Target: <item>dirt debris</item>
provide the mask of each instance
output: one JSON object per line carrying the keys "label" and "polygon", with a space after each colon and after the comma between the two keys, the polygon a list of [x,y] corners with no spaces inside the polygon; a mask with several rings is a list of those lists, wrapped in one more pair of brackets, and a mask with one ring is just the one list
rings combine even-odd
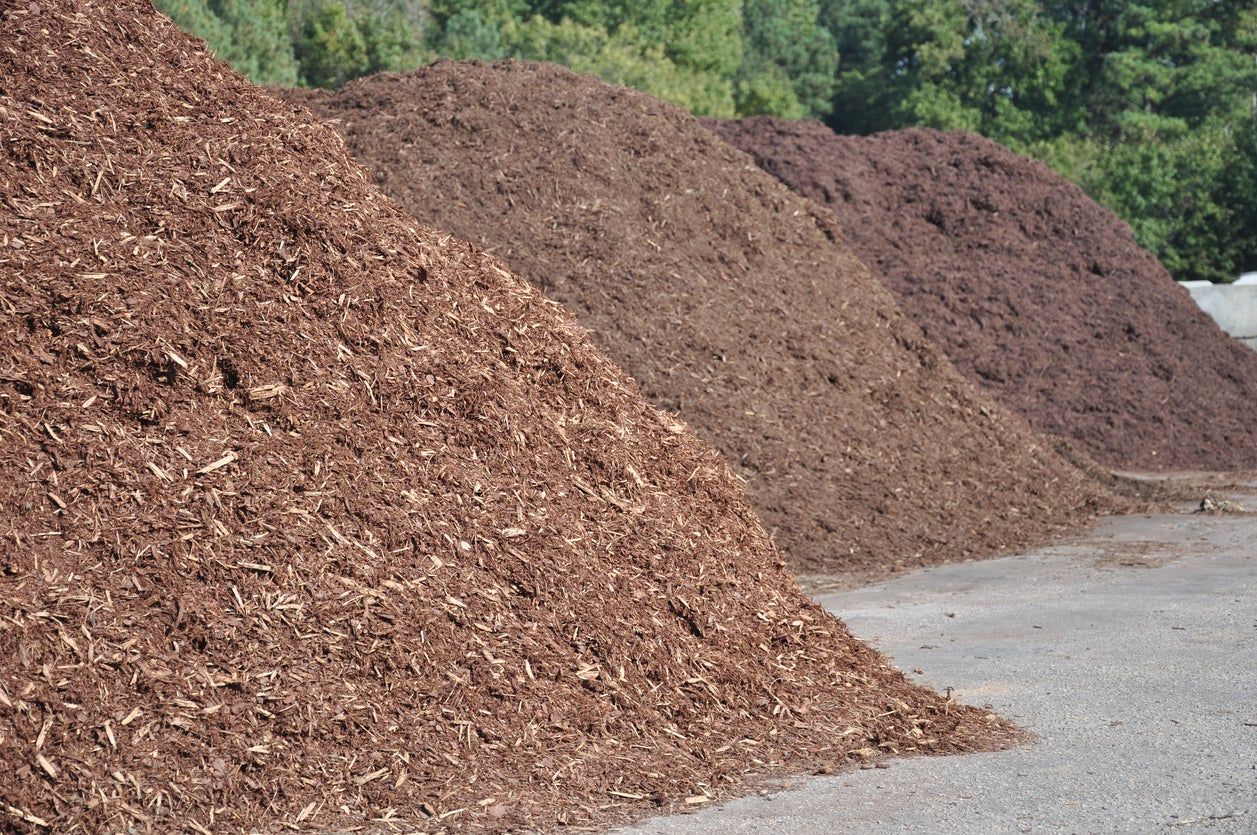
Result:
{"label": "dirt debris", "polygon": [[1116,217],[1045,166],[975,135],[915,129],[863,137],[838,136],[820,123],[756,118],[710,124],[722,137],[753,155],[761,166],[804,195],[833,208],[852,248],[889,285],[903,309],[968,377],[1043,432],[1069,439],[1103,464],[1121,469],[1234,471],[1257,469],[1257,423],[1252,417],[1257,398],[1257,353],[1226,336]]}
{"label": "dirt debris", "polygon": [[1056,455],[1049,443],[969,385],[896,307],[892,299],[840,240],[830,213],[795,195],[678,109],[641,94],[547,64],[438,62],[409,75],[382,75],[352,82],[336,93],[294,90],[289,95],[330,119],[385,190],[423,221],[484,245],[575,313],[601,347],[636,378],[651,401],[678,414],[736,464],[762,517],[800,572],[876,577],[894,570],[1020,548],[1081,524],[1112,503],[1105,489]]}
{"label": "dirt debris", "polygon": [[1226,499],[1222,499],[1211,496],[1206,496],[1200,502],[1194,513],[1214,514],[1245,513],[1245,508],[1238,502]]}
{"label": "dirt debris", "polygon": [[654,409],[560,308],[478,249],[421,226],[381,195],[331,132],[247,84],[140,0],[44,0],[0,9],[0,541],[0,832],[326,831],[336,828],[512,831],[594,825],[697,797],[718,797],[753,774],[843,765],[890,753],[967,750],[1005,744],[1015,733],[999,719],[915,687],[799,592],[725,464],[672,417]]}

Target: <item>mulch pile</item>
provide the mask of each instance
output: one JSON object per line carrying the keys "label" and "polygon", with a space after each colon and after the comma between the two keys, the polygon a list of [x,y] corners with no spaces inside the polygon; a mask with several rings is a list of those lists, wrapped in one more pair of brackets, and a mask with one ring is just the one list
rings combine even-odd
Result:
{"label": "mulch pile", "polygon": [[420,226],[380,194],[333,133],[251,87],[140,0],[39,0],[0,12],[0,611],[0,832],[324,831],[341,826],[551,830],[717,795],[754,773],[867,761],[887,752],[964,750],[1005,743],[1013,732],[996,718],[916,688],[800,593],[717,453],[647,402],[562,310],[481,251]]}
{"label": "mulch pile", "polygon": [[1063,461],[1021,422],[975,391],[899,311],[889,295],[841,242],[829,212],[799,198],[680,110],[646,96],[546,64],[440,62],[405,76],[382,75],[352,82],[338,92],[292,91],[289,95],[334,122],[356,157],[370,166],[383,189],[423,221],[486,246],[576,314],[602,348],[635,377],[653,402],[680,415],[735,463],[758,511],[800,571],[882,573],[889,570],[1018,548],[1084,520],[1106,501],[1099,487]]}
{"label": "mulch pile", "polygon": [[819,123],[758,118],[713,124],[716,131],[794,189],[834,209],[853,250],[889,285],[902,307],[965,374],[1042,431],[1069,439],[1103,463],[1119,469],[1257,469],[1257,354],[1226,336],[1135,240],[1128,226],[1050,169],[978,136],[916,129],[864,137],[838,136]]}

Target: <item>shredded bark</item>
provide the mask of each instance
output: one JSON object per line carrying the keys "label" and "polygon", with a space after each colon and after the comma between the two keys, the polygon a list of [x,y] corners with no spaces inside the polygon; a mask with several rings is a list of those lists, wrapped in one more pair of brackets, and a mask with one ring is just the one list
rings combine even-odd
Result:
{"label": "shredded bark", "polygon": [[482,251],[418,224],[380,194],[330,129],[299,117],[238,77],[141,0],[44,0],[0,9],[0,602],[0,830],[8,832],[326,831],[333,828],[509,831],[599,824],[661,806],[717,798],[755,774],[870,761],[885,754],[973,750],[1007,743],[1015,733],[999,719],[916,687],[800,593],[725,464],[677,420],[652,407],[561,309]]}
{"label": "shredded bark", "polygon": [[833,208],[854,251],[884,279],[900,304],[964,374],[1040,431],[1065,438],[1105,465],[1124,470],[1257,470],[1257,422],[1252,419],[1257,397],[1257,353],[1228,337],[1171,277],[1153,255],[1139,246],[1125,223],[1047,167],[976,135],[915,129],[864,137],[838,136],[821,124],[757,118],[710,125],[725,139],[752,154],[760,165],[802,194]]}
{"label": "shredded bark", "polygon": [[545,64],[440,62],[405,76],[382,75],[355,81],[335,93],[296,90],[289,94],[333,121],[355,155],[372,169],[381,187],[423,221],[485,245],[575,314],[609,355],[637,379],[652,402],[676,413],[727,456],[747,483],[755,507],[799,572],[867,578],[932,563],[1005,553],[1084,525],[1098,512],[1117,506],[1104,488],[1058,456],[1050,443],[969,384],[898,309],[888,293],[842,242],[831,213],[793,194],[680,110],[641,94]]}

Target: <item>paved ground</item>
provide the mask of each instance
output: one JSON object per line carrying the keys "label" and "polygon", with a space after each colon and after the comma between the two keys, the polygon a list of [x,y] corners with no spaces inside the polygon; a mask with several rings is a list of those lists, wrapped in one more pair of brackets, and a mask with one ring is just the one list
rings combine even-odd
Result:
{"label": "paved ground", "polygon": [[888,652],[900,667],[936,688],[954,687],[962,700],[991,706],[1040,735],[1039,741],[1004,753],[897,760],[890,767],[801,780],[783,791],[741,799],[694,814],[650,820],[632,833],[821,833],[1184,832],[1257,833],[1257,516],[1185,515],[1113,518],[1088,537],[1023,556],[925,570],[886,583],[820,598],[859,634]]}

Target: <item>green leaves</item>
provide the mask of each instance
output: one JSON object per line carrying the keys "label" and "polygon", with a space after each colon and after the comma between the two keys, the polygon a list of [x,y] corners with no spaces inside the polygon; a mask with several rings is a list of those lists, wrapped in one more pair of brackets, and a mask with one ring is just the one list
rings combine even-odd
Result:
{"label": "green leaves", "polygon": [[368,61],[366,40],[358,26],[350,18],[344,5],[337,3],[325,6],[304,23],[298,43],[300,47],[302,76],[308,85],[318,87],[338,87],[351,78],[366,74]]}
{"label": "green leaves", "polygon": [[319,87],[338,87],[350,79],[381,71],[403,71],[418,66],[425,58],[411,19],[398,7],[379,9],[365,6],[352,16],[345,2],[322,2],[308,5],[303,16],[294,21],[297,33],[293,46],[300,68],[301,80],[305,85]]}
{"label": "green leaves", "polygon": [[297,63],[288,38],[284,5],[281,0],[218,0],[210,4],[211,9],[231,33],[230,41],[222,55],[225,60],[259,83],[288,86],[295,85],[298,79]]}
{"label": "green leaves", "polygon": [[492,0],[437,0],[433,4],[429,43],[438,54],[455,58],[469,57],[491,59],[506,57],[552,61],[608,80],[640,89],[704,115],[729,116],[734,114],[734,75],[743,60],[741,0],[621,0],[612,3],[595,0]]}
{"label": "green leaves", "polygon": [[887,0],[842,4],[834,0],[821,16],[834,30],[841,57],[834,97],[834,125],[837,129],[865,132],[914,125],[978,131],[1010,144],[1023,145],[1054,134],[1063,118],[1058,106],[1066,96],[1067,81],[1079,50],[1061,35],[1063,25],[1042,16],[1034,0]]}
{"label": "green leaves", "polygon": [[502,35],[508,53],[513,57],[562,63],[578,72],[596,75],[608,81],[636,88],[677,104],[697,114],[717,116],[733,116],[733,83],[716,73],[679,64],[669,51],[646,41],[636,27],[620,24],[612,34],[597,26],[582,24],[565,17],[557,24],[537,14],[525,22],[505,27]]}
{"label": "green leaves", "polygon": [[551,61],[650,93],[706,116],[765,113],[792,118],[823,117],[839,132],[864,133],[913,125],[977,132],[1044,159],[1121,215],[1178,277],[1224,278],[1239,268],[1257,268],[1257,8],[1255,0],[688,0],[157,0],[184,28],[202,36],[218,54],[261,84],[336,86],[360,74],[412,68],[432,55],[490,60],[509,57]]}
{"label": "green leaves", "polygon": [[743,115],[762,113],[788,117],[818,116],[830,113],[838,57],[837,47],[831,34],[821,25],[819,0],[744,0],[743,27],[746,49],[738,74],[737,109]]}
{"label": "green leaves", "polygon": [[181,27],[203,38],[220,57],[260,84],[293,85],[297,83],[297,66],[286,29],[285,10],[280,0],[157,0],[156,7],[167,14]]}
{"label": "green leaves", "polygon": [[455,59],[470,59],[495,60],[505,57],[506,51],[497,25],[485,19],[480,11],[473,9],[464,9],[456,12],[447,19],[434,44],[440,55]]}
{"label": "green leaves", "polygon": [[830,124],[840,131],[867,132],[916,125],[977,131],[1021,151],[1042,157],[1128,221],[1143,244],[1154,251],[1178,278],[1226,279],[1245,266],[1257,264],[1257,227],[1251,207],[1257,189],[1237,187],[1255,168],[1253,114],[1257,108],[1257,2],[1202,0],[855,0],[826,0],[820,18],[833,35],[840,54]]}
{"label": "green leaves", "polygon": [[402,70],[418,66],[424,58],[414,9],[408,4],[384,0],[354,4],[356,13],[351,15],[347,3],[336,0],[157,0],[157,6],[183,28],[201,37],[224,60],[259,84],[337,86],[354,77],[382,70]]}

